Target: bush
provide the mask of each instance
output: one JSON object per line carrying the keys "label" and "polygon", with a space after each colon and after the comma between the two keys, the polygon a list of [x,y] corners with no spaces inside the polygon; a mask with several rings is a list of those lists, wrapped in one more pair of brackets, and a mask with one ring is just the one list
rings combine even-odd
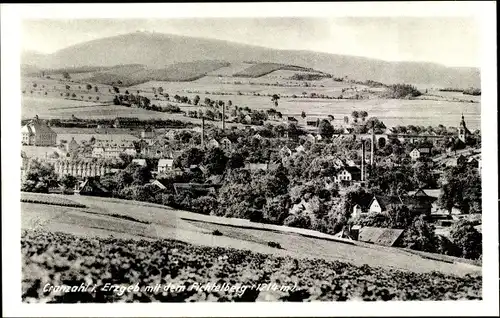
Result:
{"label": "bush", "polygon": [[472,222],[466,220],[462,220],[454,224],[450,232],[450,237],[455,245],[461,250],[460,256],[465,258],[472,259],[478,259],[482,254],[482,235],[474,227]]}
{"label": "bush", "polygon": [[421,95],[421,92],[417,90],[417,88],[411,85],[407,84],[396,84],[389,86],[386,90],[383,96],[387,98],[401,99],[411,97],[417,97]]}
{"label": "bush", "polygon": [[280,244],[276,242],[270,241],[269,243],[268,241],[268,246],[275,248],[282,249],[283,249]]}
{"label": "bush", "polygon": [[300,228],[309,229],[311,228],[311,219],[307,215],[300,213],[302,214],[293,214],[287,217],[284,222],[284,225],[287,226]]}
{"label": "bush", "polygon": [[217,236],[222,236],[223,234],[223,233],[216,229],[217,230],[212,231],[212,235]]}
{"label": "bush", "polygon": [[412,224],[405,232],[403,240],[403,245],[411,249],[428,252],[433,252],[437,251],[436,244],[437,239],[435,235],[435,229],[433,225],[426,222],[425,220],[425,216],[421,215],[414,220]]}
{"label": "bush", "polygon": [[218,204],[217,200],[214,198],[210,196],[202,196],[192,200],[192,211],[198,213],[208,215],[212,214],[210,213],[215,210]]}

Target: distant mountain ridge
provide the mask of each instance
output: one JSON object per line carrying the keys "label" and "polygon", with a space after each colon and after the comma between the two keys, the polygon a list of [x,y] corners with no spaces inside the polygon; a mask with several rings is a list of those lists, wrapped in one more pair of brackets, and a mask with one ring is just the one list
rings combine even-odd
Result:
{"label": "distant mountain ridge", "polygon": [[280,50],[226,41],[157,33],[141,32],[132,33],[99,39],[77,44],[47,55],[31,52],[22,53],[21,59],[23,64],[45,69],[87,66],[111,66],[129,64],[138,64],[145,65],[151,68],[160,69],[176,63],[186,63],[207,60],[234,62],[253,61],[294,65],[329,73],[337,77],[346,77],[358,80],[372,80],[389,84],[402,83],[433,85],[441,87],[480,87],[480,72],[479,68],[449,67],[433,63],[411,62],[390,62],[368,58],[307,51]]}

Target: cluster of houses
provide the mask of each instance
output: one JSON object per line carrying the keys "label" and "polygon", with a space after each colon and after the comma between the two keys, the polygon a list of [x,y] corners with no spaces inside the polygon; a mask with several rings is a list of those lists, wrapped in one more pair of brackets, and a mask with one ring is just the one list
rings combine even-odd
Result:
{"label": "cluster of houses", "polygon": [[112,141],[106,140],[104,141],[96,141],[93,147],[92,152],[92,157],[97,158],[119,158],[120,154],[124,153],[131,156],[135,156],[137,153],[136,148],[133,142],[125,140],[119,141]]}

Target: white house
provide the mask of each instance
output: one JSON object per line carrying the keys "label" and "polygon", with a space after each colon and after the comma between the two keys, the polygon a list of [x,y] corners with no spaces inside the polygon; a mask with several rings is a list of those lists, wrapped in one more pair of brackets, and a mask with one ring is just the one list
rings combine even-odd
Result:
{"label": "white house", "polygon": [[422,157],[429,157],[431,154],[431,148],[429,147],[422,147],[418,148],[414,148],[410,153],[410,156],[414,161]]}
{"label": "white house", "polygon": [[163,173],[169,170],[172,170],[174,160],[172,159],[160,159],[158,163],[158,173]]}
{"label": "white house", "polygon": [[146,160],[144,159],[133,159],[132,162],[133,163],[143,167],[146,167],[147,165]]}
{"label": "white house", "polygon": [[219,148],[220,146],[219,142],[217,141],[218,140],[212,139],[206,144],[210,147],[215,148]]}
{"label": "white house", "polygon": [[346,166],[340,170],[337,174],[335,179],[337,183],[346,182],[356,181],[360,181],[361,179],[361,170],[356,167]]}
{"label": "white house", "polygon": [[256,171],[261,170],[267,171],[269,167],[269,165],[265,163],[249,163],[245,164],[245,169],[252,171]]}
{"label": "white house", "polygon": [[301,145],[297,147],[296,146],[295,151],[298,153],[305,152],[306,149],[305,148],[303,145]]}
{"label": "white house", "polygon": [[232,146],[232,142],[226,137],[224,137],[224,138],[220,140],[220,144],[221,148],[222,148],[226,150],[231,150]]}

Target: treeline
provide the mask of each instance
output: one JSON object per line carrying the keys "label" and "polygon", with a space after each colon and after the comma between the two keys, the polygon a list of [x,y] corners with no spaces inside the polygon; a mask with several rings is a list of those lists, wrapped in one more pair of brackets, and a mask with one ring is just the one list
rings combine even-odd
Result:
{"label": "treeline", "polygon": [[384,98],[399,99],[404,99],[417,97],[422,95],[422,94],[415,86],[408,84],[395,84],[387,87],[385,91],[382,95]]}
{"label": "treeline", "polygon": [[471,87],[466,89],[452,88],[447,88],[439,89],[439,91],[446,92],[460,92],[466,95],[480,96],[481,94],[481,89]]}
{"label": "treeline", "polygon": [[303,81],[307,80],[308,81],[319,80],[325,78],[330,78],[333,76],[329,74],[323,74],[305,73],[296,73],[289,78],[291,80],[296,80]]}
{"label": "treeline", "polygon": [[[80,119],[76,120],[68,119],[70,120],[60,119],[48,119],[47,124],[52,127],[79,128],[95,128],[99,126],[107,127],[111,127],[115,124],[115,119]],[[195,124],[178,120],[168,119],[145,119],[140,121],[139,127],[143,127],[150,126],[161,128],[165,127],[176,128],[187,128],[199,126],[198,124]],[[25,125],[31,120],[26,119],[21,121],[21,125]]]}

